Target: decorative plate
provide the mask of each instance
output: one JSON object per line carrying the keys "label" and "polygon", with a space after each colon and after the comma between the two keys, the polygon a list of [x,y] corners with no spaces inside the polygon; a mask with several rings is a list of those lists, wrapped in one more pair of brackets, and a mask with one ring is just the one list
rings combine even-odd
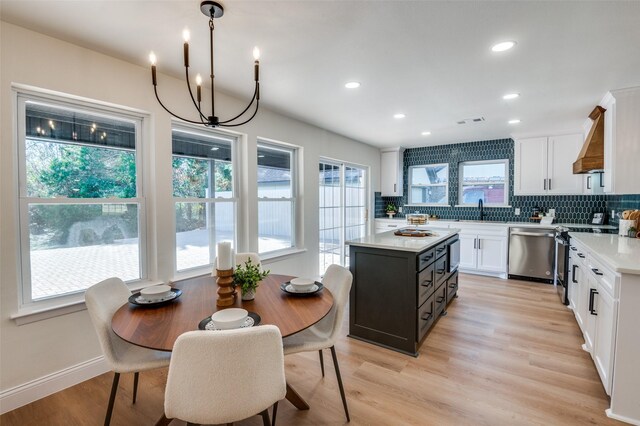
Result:
{"label": "decorative plate", "polygon": [[172,288],[170,295],[160,299],[152,301],[148,301],[143,298],[139,292],[133,294],[128,298],[129,303],[139,306],[152,307],[156,307],[165,305],[172,302],[178,298],[182,295],[182,290],[174,288]]}
{"label": "decorative plate", "polygon": [[281,284],[280,289],[288,295],[304,297],[314,295],[320,292],[324,287],[322,283],[316,281],[314,285],[310,291],[305,292],[297,291],[291,286],[290,282],[286,282]]}
{"label": "decorative plate", "polygon": [[[259,325],[261,321],[261,317],[256,313],[252,312],[248,312],[248,316],[244,324],[238,328],[245,328]],[[198,329],[201,330],[207,330],[216,331],[221,330],[216,327],[211,319],[211,316],[208,317],[199,322]]]}

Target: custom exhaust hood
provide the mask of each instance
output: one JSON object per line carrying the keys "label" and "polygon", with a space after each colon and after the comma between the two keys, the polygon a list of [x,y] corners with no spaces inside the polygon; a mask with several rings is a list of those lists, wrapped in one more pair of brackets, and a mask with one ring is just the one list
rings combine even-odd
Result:
{"label": "custom exhaust hood", "polygon": [[604,114],[606,110],[600,106],[596,106],[594,110],[590,113],[589,117],[593,122],[592,126],[577,159],[573,164],[573,174],[580,174],[604,170]]}

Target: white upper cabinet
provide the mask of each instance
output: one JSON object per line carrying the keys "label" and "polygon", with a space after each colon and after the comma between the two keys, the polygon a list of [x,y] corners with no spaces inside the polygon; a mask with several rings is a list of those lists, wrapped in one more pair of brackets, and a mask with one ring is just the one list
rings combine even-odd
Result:
{"label": "white upper cabinet", "polygon": [[640,87],[613,91],[607,94],[601,102],[601,106],[606,109],[604,124],[604,192],[619,194],[635,194],[639,193],[640,171],[640,126]]}
{"label": "white upper cabinet", "polygon": [[396,148],[391,150],[385,150],[381,152],[381,170],[380,174],[381,178],[381,196],[403,196],[403,148]]}
{"label": "white upper cabinet", "polygon": [[581,175],[573,175],[572,166],[580,151],[583,141],[582,134],[572,134],[559,136],[519,139],[515,141],[514,188],[514,195],[574,194],[582,194],[584,179]]}

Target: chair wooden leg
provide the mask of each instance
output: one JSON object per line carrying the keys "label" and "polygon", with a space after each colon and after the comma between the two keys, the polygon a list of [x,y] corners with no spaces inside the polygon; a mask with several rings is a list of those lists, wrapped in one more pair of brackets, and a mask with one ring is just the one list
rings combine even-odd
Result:
{"label": "chair wooden leg", "polygon": [[271,423],[269,418],[268,409],[264,409],[260,414],[262,417],[263,422],[263,426],[271,426]]}
{"label": "chair wooden leg", "polygon": [[331,352],[335,369],[336,374],[340,392],[346,416],[348,422],[350,422],[350,418],[344,389],[339,368],[338,362],[336,354],[335,347],[331,345]]}
{"label": "chair wooden leg", "polygon": [[115,373],[114,376],[111,392],[104,424],[105,426],[109,426],[111,418],[118,386],[120,375],[120,373]]}
{"label": "chair wooden leg", "polygon": [[187,426],[197,426],[197,424],[195,423],[187,422]]}
{"label": "chair wooden leg", "polygon": [[136,403],[138,384],[139,376],[139,372],[135,372],[134,376],[133,393],[133,402],[131,403],[135,404]]}
{"label": "chair wooden leg", "polygon": [[276,401],[273,406],[272,417],[272,421],[271,426],[275,426],[276,424],[276,418],[278,405],[278,401]]}
{"label": "chair wooden leg", "polygon": [[325,375],[324,366],[323,354],[322,350],[319,350],[319,356],[321,368],[322,373],[322,377],[326,376]]}

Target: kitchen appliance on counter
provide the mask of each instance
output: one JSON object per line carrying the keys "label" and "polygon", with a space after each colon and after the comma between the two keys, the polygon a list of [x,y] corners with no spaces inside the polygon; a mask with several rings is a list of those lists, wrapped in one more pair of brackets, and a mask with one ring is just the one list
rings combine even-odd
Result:
{"label": "kitchen appliance on counter", "polygon": [[529,227],[515,227],[510,229],[509,245],[508,274],[509,278],[521,279],[542,282],[552,284],[554,278],[555,252],[555,246],[554,233],[553,229],[541,229]]}

